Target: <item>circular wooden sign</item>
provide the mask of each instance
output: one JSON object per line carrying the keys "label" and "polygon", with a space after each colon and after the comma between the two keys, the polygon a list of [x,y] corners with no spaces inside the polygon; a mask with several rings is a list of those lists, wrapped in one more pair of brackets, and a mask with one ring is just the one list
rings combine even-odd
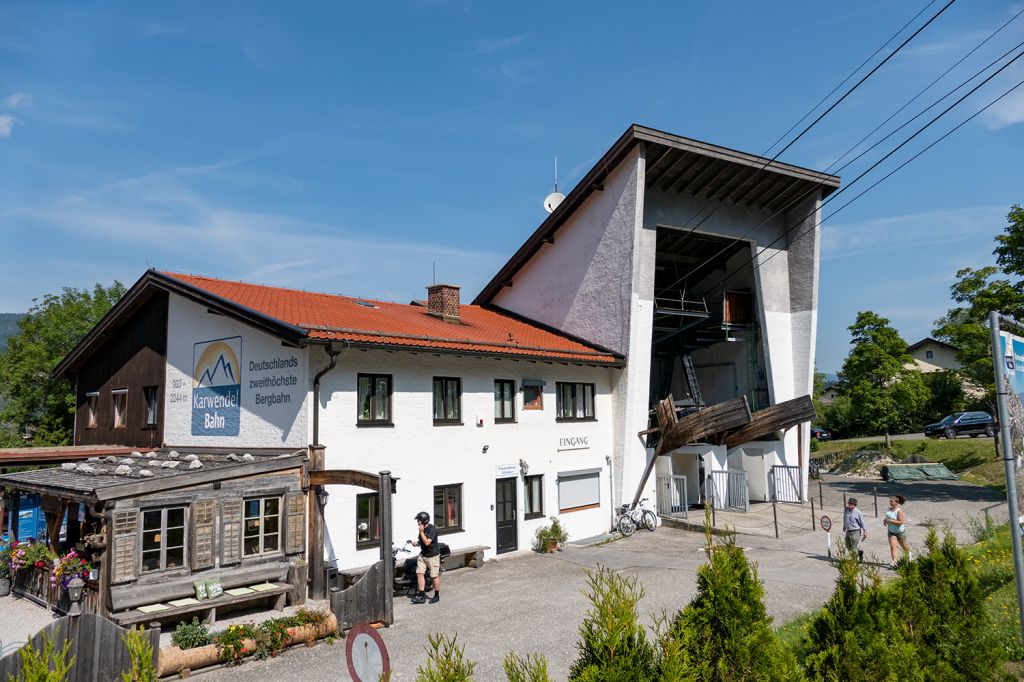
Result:
{"label": "circular wooden sign", "polygon": [[347,635],[346,644],[346,654],[348,670],[353,680],[357,682],[377,682],[381,679],[387,679],[390,673],[390,664],[388,654],[384,643],[378,632],[367,624],[360,623],[354,625]]}
{"label": "circular wooden sign", "polygon": [[822,529],[827,532],[831,530],[832,522],[829,516],[823,515],[820,519],[820,525]]}

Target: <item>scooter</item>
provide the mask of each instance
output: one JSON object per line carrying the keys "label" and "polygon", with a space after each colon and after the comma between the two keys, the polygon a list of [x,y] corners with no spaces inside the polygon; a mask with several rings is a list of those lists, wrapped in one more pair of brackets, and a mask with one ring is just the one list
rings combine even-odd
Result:
{"label": "scooter", "polygon": [[[395,575],[394,584],[396,590],[405,590],[409,596],[414,596],[418,589],[416,576],[417,560],[416,555],[408,558],[403,558],[403,572],[401,576]],[[407,540],[405,545],[393,547],[392,551],[393,565],[397,568],[398,559],[400,554],[412,554],[414,545],[412,540]],[[445,543],[439,542],[440,572],[445,573],[444,562],[451,554],[450,547]],[[424,592],[428,593],[433,591],[433,577],[428,566],[424,577],[425,583]]]}

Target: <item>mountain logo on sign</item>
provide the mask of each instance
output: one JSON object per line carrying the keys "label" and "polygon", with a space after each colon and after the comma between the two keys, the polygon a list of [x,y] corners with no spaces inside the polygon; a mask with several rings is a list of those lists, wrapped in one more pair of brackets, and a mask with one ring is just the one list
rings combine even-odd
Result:
{"label": "mountain logo on sign", "polygon": [[[235,379],[230,361],[226,360],[224,355],[220,355],[217,360],[212,370],[208,368],[204,371],[198,382],[200,386],[211,386],[220,385],[224,383],[238,383]],[[218,372],[222,372],[225,375],[226,381],[222,382],[217,381]]]}
{"label": "mountain logo on sign", "polygon": [[242,382],[239,372],[240,367],[238,354],[229,342],[235,339],[213,341],[201,349],[194,366],[193,383],[193,388],[204,387],[237,386]]}

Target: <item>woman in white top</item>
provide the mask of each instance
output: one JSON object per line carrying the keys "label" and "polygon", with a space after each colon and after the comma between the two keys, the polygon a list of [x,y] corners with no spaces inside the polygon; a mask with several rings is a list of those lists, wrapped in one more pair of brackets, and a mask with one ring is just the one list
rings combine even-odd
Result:
{"label": "woman in white top", "polygon": [[905,519],[902,506],[905,502],[905,497],[898,495],[889,498],[889,510],[885,512],[883,522],[886,527],[891,554],[891,565],[894,569],[900,558],[899,550],[901,546],[907,553],[908,560],[910,556],[910,550],[906,535]]}

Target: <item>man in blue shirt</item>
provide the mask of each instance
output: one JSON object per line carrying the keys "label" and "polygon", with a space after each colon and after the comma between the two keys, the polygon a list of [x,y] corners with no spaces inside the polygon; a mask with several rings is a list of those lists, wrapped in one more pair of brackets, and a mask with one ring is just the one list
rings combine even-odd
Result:
{"label": "man in blue shirt", "polygon": [[847,507],[844,512],[843,521],[843,529],[845,533],[845,542],[846,546],[851,553],[856,553],[859,559],[863,561],[863,550],[860,549],[860,544],[867,536],[867,530],[864,517],[862,513],[857,507],[857,499],[850,497],[847,502]]}

